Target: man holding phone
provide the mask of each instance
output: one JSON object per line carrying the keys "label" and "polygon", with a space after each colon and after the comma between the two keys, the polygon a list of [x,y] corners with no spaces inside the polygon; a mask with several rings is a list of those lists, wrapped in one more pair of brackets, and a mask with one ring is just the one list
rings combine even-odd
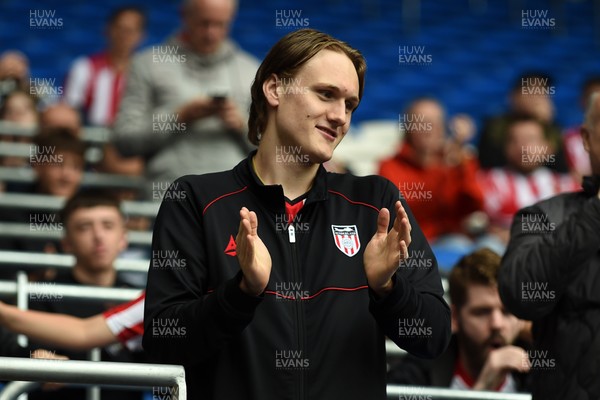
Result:
{"label": "man holding phone", "polygon": [[153,46],[137,55],[133,61],[115,124],[113,139],[119,151],[125,156],[141,155],[147,159],[147,176],[152,183],[172,181],[179,176],[191,173],[207,173],[231,168],[245,156],[249,148],[244,138],[246,132],[245,123],[250,102],[249,89],[259,63],[254,57],[240,49],[228,36],[237,6],[236,0],[184,0],[181,8],[182,30],[161,45]]}

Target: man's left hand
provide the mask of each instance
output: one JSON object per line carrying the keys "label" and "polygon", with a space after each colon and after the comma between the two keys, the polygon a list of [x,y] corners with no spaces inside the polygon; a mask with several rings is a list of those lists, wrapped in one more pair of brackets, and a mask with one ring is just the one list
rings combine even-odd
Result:
{"label": "man's left hand", "polygon": [[377,223],[377,231],[368,244],[363,256],[365,272],[369,286],[378,296],[384,296],[392,290],[393,283],[392,278],[398,268],[400,261],[408,258],[408,250],[411,240],[410,234],[411,228],[407,215],[400,201],[397,201],[395,205],[395,220],[393,226],[388,233],[387,229],[390,219],[390,212],[387,208],[382,208],[379,213]]}

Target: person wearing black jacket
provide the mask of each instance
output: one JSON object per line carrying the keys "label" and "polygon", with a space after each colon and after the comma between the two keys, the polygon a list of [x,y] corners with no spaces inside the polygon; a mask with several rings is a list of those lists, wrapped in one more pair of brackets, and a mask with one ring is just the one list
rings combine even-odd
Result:
{"label": "person wearing black jacket", "polygon": [[529,390],[528,361],[527,351],[531,344],[527,342],[529,330],[528,324],[507,312],[499,297],[497,286],[497,273],[500,267],[501,256],[486,247],[463,256],[449,274],[449,291],[452,303],[451,308],[454,335],[446,352],[434,360],[426,360],[409,355],[390,362],[388,377],[390,383],[410,385],[443,387],[466,390],[481,390],[507,392],[523,392]]}
{"label": "person wearing black jacket", "polygon": [[[365,177],[328,173],[323,166],[347,132],[352,114],[362,97],[365,67],[363,56],[347,44],[315,30],[305,29],[286,34],[269,52],[258,71],[251,90],[252,100],[249,122],[249,140],[259,147],[231,171],[204,175],[191,175],[177,179],[165,194],[155,224],[145,307],[143,346],[154,362],[184,364],[190,399],[386,399],[385,335],[415,356],[435,358],[445,350],[450,337],[450,312],[445,300],[435,257],[410,210],[392,183],[378,176]],[[428,329],[427,335],[401,335],[399,327],[415,322]]]}
{"label": "person wearing black jacket", "polygon": [[545,400],[560,399],[580,400],[600,398],[600,272],[600,95],[597,91],[591,98],[582,130],[584,146],[590,157],[593,176],[584,178],[583,191],[562,194],[520,210],[513,220],[510,242],[499,273],[499,289],[502,300],[509,310],[519,317],[533,321],[533,352],[530,356],[532,375],[532,398]]}

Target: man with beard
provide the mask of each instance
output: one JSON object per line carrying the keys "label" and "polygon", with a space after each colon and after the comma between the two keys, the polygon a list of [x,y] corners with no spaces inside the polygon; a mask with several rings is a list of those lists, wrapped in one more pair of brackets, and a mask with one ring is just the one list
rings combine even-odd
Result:
{"label": "man with beard", "polygon": [[409,355],[392,364],[388,376],[388,382],[412,385],[447,387],[454,389],[511,392],[527,391],[528,385],[527,373],[530,368],[526,350],[513,344],[519,335],[526,327],[524,322],[508,312],[504,307],[499,297],[496,277],[502,258],[490,249],[484,248],[464,256],[452,270],[449,277],[449,291],[452,303],[451,309],[453,337],[446,352],[436,360],[425,360]]}

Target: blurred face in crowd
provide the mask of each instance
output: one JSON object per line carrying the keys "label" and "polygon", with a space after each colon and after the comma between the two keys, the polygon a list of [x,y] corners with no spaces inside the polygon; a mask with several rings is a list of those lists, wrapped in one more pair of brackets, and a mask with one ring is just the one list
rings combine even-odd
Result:
{"label": "blurred face in crowd", "polygon": [[544,122],[551,122],[554,118],[554,106],[551,100],[550,96],[536,93],[544,93],[545,88],[541,86],[536,87],[530,86],[524,86],[525,93],[521,90],[514,91],[511,96],[512,108],[515,113],[530,115]]}
{"label": "blurred face in crowd", "polygon": [[452,323],[457,335],[460,346],[464,346],[466,353],[478,366],[482,366],[492,350],[513,343],[523,325],[521,321],[505,309],[502,303],[496,286],[490,286],[479,284],[473,284],[466,287],[466,302],[460,307],[452,306]]}
{"label": "blurred face in crowd", "polygon": [[359,102],[359,82],[358,75],[353,63],[347,55],[341,52],[323,49],[305,63],[292,78],[280,79],[273,75],[263,83],[263,90],[270,109],[265,135],[276,135],[276,145],[291,146],[299,146],[311,163],[323,163],[331,158],[334,150],[348,131],[353,113]]}
{"label": "blurred face in crowd", "polygon": [[593,102],[589,109],[585,124],[582,129],[582,136],[585,150],[589,153],[590,160],[593,174],[600,175],[600,95],[596,94],[592,99]]}
{"label": "blurred face in crowd", "polygon": [[184,31],[187,35],[191,49],[201,55],[209,55],[215,53],[223,42],[228,36],[230,27],[236,10],[236,5],[235,0],[186,0],[182,10],[182,18],[184,27]]}
{"label": "blurred face in crowd", "polygon": [[77,154],[65,151],[61,153],[59,150],[59,155],[61,155],[62,161],[57,163],[45,162],[41,162],[33,166],[37,176],[38,187],[42,193],[57,196],[70,197],[76,193],[80,185],[83,176],[84,160]]}
{"label": "blurred face in crowd", "polygon": [[4,120],[12,122],[24,127],[32,127],[37,125],[38,116],[35,104],[33,99],[25,93],[21,92],[15,92],[7,98],[4,106],[4,110],[2,118]]}
{"label": "blurred face in crowd", "polygon": [[543,126],[535,121],[522,121],[512,124],[509,128],[505,150],[508,165],[523,173],[530,173],[540,166],[544,161],[544,156],[551,153],[549,142],[545,139]]}
{"label": "blurred face in crowd", "polygon": [[444,143],[445,131],[444,122],[445,124],[445,116],[444,111],[440,105],[436,102],[428,100],[422,100],[412,105],[406,114],[407,139],[417,153],[424,154],[434,154],[442,151]]}
{"label": "blurred face in crowd", "polygon": [[113,263],[118,256],[127,246],[126,231],[123,218],[118,209],[112,206],[96,206],[87,208],[78,208],[69,216],[64,226],[66,233],[63,242],[64,249],[76,257],[77,265],[87,269],[91,272],[98,272],[113,268]]}
{"label": "blurred face in crowd", "polygon": [[589,102],[593,93],[598,92],[600,92],[600,83],[596,83],[588,86],[583,92],[580,99],[580,103],[583,110],[586,111],[589,105]]}
{"label": "blurred face in crowd", "polygon": [[112,23],[108,28],[107,33],[110,48],[121,54],[130,54],[134,51],[141,41],[144,33],[143,31],[144,17],[137,12],[133,11],[123,11]]}
{"label": "blurred face in crowd", "polygon": [[27,58],[21,53],[16,51],[6,51],[0,58],[0,79],[6,79],[11,78],[16,79],[20,81],[24,81],[28,77],[29,73],[28,62]]}
{"label": "blurred face in crowd", "polygon": [[41,126],[45,128],[67,128],[78,138],[81,126],[81,120],[77,111],[66,104],[62,103],[57,103],[45,109],[41,116]]}

